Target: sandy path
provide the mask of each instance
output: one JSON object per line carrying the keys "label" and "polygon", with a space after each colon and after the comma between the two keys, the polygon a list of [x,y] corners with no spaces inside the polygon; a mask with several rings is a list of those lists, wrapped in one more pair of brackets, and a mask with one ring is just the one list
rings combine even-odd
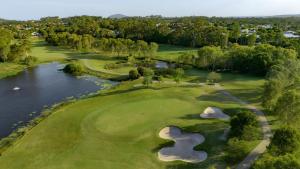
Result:
{"label": "sandy path", "polygon": [[172,140],[176,143],[173,147],[169,147],[163,148],[158,152],[158,158],[162,161],[168,161],[166,162],[179,160],[181,161],[193,163],[198,163],[203,161],[207,159],[207,153],[203,151],[196,151],[195,152],[194,147],[204,142],[206,140],[205,139],[202,135],[198,134],[190,133],[182,133],[180,128],[175,127],[166,127],[160,131],[159,136],[164,139],[171,140]]}

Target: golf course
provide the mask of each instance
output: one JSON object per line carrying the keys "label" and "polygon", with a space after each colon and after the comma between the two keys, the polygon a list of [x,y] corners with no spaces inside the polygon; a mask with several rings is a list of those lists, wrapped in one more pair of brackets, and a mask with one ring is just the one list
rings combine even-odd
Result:
{"label": "golf course", "polygon": [[[49,169],[59,168],[64,169],[96,168],[100,166],[104,169],[119,168],[137,169],[190,168],[207,168],[213,165],[224,168],[229,165],[224,161],[226,141],[221,138],[229,127],[229,121],[218,119],[207,119],[199,117],[207,107],[217,107],[232,117],[235,109],[242,109],[242,105],[221,93],[213,86],[204,84],[208,72],[192,68],[187,70],[181,83],[167,83],[173,80],[167,77],[163,83],[155,83],[148,87],[143,86],[141,80],[127,81],[111,89],[103,91],[94,96],[69,103],[52,111],[50,116],[28,131],[2,154],[0,158],[0,166],[8,169],[34,169],[38,168]],[[177,126],[184,132],[201,134],[204,140],[194,148],[196,153],[198,151],[207,153],[207,158],[198,163],[188,163],[180,161],[170,162],[164,162],[158,159],[158,151],[163,148],[172,146],[174,142],[170,140],[166,140],[159,137],[159,131],[168,126]],[[104,64],[118,61],[118,58],[104,57],[94,54],[83,54],[67,49],[50,46],[36,38],[33,42],[32,54],[38,58],[40,63],[52,61],[59,61],[66,62],[70,59],[76,59],[90,69],[101,72],[105,71]],[[254,77],[228,73],[223,73],[223,87],[230,92],[241,98],[258,105],[260,92],[258,84],[263,85],[264,80]],[[260,142],[256,140],[245,141],[248,153]],[[130,68],[115,69],[105,73],[116,74],[127,73]],[[171,55],[182,52],[182,48],[172,47],[169,51]],[[167,57],[165,52],[163,57]]]}
{"label": "golf course", "polygon": [[[239,105],[216,93],[209,87],[198,87],[168,87],[148,89],[130,90],[118,90],[106,93],[105,94],[73,103],[58,110],[42,122],[27,133],[23,138],[19,140],[0,157],[0,165],[6,168],[16,169],[21,168],[27,169],[40,168],[97,168],[98,165],[102,168],[130,168],[134,169],[147,168],[165,168],[170,164],[161,162],[157,158],[157,151],[162,147],[166,146],[168,142],[158,137],[158,132],[163,128],[170,125],[178,126],[189,132],[194,132],[201,133],[207,140],[196,149],[207,151],[208,155],[208,159],[202,163],[196,164],[198,168],[215,164],[222,165],[222,154],[225,142],[219,139],[223,132],[228,126],[226,122],[215,120],[206,120],[200,118],[200,114],[207,106],[216,106],[223,109],[230,108],[237,108]],[[178,161],[171,165],[183,164]],[[192,164],[190,168],[196,167]],[[34,160],[34,162],[28,162]]]}

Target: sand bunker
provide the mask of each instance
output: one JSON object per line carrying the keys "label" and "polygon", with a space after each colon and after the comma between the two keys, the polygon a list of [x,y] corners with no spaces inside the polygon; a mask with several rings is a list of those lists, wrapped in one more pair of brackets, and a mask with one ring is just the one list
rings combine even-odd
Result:
{"label": "sand bunker", "polygon": [[213,107],[208,107],[200,116],[200,117],[210,119],[216,119],[229,120],[230,118],[231,117],[223,113],[221,109]]}
{"label": "sand bunker", "polygon": [[166,127],[160,131],[159,136],[164,139],[172,140],[176,143],[173,147],[169,147],[163,148],[158,152],[158,158],[162,161],[174,161],[178,160],[193,163],[198,163],[203,161],[207,159],[207,153],[203,151],[196,151],[195,152],[194,147],[204,142],[206,140],[205,139],[202,135],[198,134],[188,133],[182,133],[180,128],[175,127]]}

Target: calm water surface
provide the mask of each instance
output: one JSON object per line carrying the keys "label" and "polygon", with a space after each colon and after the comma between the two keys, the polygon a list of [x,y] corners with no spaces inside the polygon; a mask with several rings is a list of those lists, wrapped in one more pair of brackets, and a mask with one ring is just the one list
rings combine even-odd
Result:
{"label": "calm water surface", "polygon": [[[117,83],[96,78],[90,77],[77,78],[58,70],[63,66],[58,63],[51,63],[49,64],[43,64],[35,68],[26,70],[18,75],[0,80],[0,138],[6,137],[19,126],[21,126],[35,117],[39,115],[39,113],[45,106],[49,106],[62,101],[71,96],[78,97],[82,95],[92,93],[104,88],[103,84],[110,84],[114,85]],[[20,90],[12,90],[16,87],[20,87]]]}

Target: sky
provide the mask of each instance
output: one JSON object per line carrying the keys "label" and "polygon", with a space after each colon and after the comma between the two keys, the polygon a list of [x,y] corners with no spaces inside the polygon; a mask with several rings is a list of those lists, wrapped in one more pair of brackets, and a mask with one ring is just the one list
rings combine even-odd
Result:
{"label": "sky", "polygon": [[264,16],[288,14],[300,14],[300,0],[1,0],[0,13],[0,18],[21,20],[38,19],[47,16],[58,16],[62,17],[84,15],[90,15],[107,17],[113,14],[123,14],[129,16],[147,16],[151,15],[174,16],[225,16],[223,17],[232,16]]}

